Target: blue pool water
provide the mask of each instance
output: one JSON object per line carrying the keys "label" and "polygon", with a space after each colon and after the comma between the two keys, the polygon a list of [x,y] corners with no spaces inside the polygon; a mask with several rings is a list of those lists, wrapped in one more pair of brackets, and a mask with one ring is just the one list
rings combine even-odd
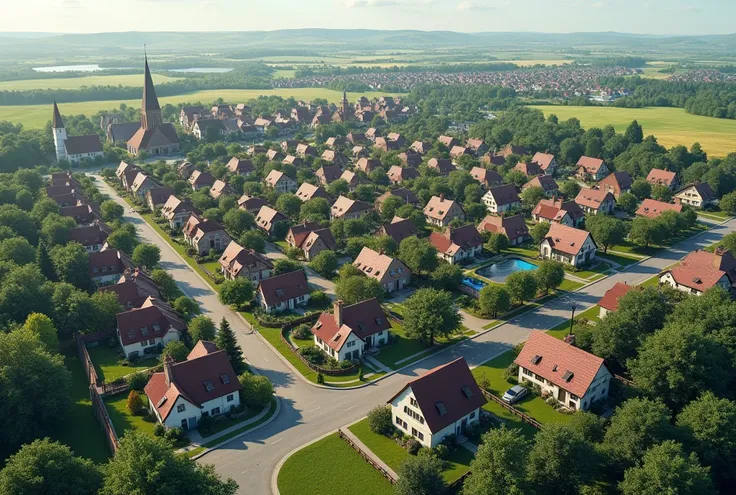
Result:
{"label": "blue pool water", "polygon": [[473,289],[478,292],[487,285],[486,283],[478,279],[470,277],[463,277],[462,284]]}
{"label": "blue pool water", "polygon": [[520,271],[529,271],[537,269],[536,265],[520,259],[508,259],[500,263],[493,264],[475,271],[480,275],[497,283],[504,283],[507,277],[511,274]]}

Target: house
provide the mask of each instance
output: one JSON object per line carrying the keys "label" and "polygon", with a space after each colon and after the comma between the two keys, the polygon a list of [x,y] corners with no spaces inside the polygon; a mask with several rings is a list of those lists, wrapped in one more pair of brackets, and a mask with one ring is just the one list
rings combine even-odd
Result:
{"label": "house", "polygon": [[215,200],[219,200],[220,197],[224,195],[229,195],[235,193],[232,189],[227,183],[223,181],[218,179],[213,184],[209,191],[210,196]]}
{"label": "house", "polygon": [[94,252],[101,251],[105,245],[108,237],[113,232],[108,226],[100,221],[96,221],[93,225],[73,228],[68,231],[68,242],[75,242],[83,246],[89,253]]}
{"label": "house", "polygon": [[67,194],[57,194],[49,197],[56,202],[59,207],[76,206],[85,204],[86,198],[82,195],[78,193],[73,189],[72,192]]}
{"label": "house", "polygon": [[703,208],[717,203],[717,199],[709,184],[705,182],[690,185],[683,188],[674,194],[675,201],[684,204],[692,206],[696,208]]}
{"label": "house", "polygon": [[77,204],[77,205],[61,207],[59,209],[59,214],[64,217],[72,217],[78,225],[88,225],[96,221],[99,217],[92,205],[86,204]]}
{"label": "house", "polygon": [[328,185],[336,180],[340,179],[343,171],[339,166],[335,165],[327,165],[319,168],[315,173],[315,175],[319,180],[322,185]]}
{"label": "house", "polygon": [[272,170],[265,179],[266,185],[282,193],[291,193],[295,192],[298,186],[297,182],[292,178],[280,171],[276,170]]}
{"label": "house", "polygon": [[160,292],[154,281],[142,271],[137,268],[133,270],[127,269],[115,284],[99,287],[97,292],[103,292],[115,294],[122,307],[126,310],[139,307],[150,297],[160,300],[161,296]]}
{"label": "house", "polygon": [[496,214],[504,213],[513,209],[521,207],[521,202],[515,186],[510,184],[508,184],[489,188],[487,192],[483,195],[482,200],[489,212]]}
{"label": "house", "polygon": [[454,137],[445,135],[441,135],[440,137],[439,135],[438,141],[448,149],[448,150],[455,146],[459,145],[460,143],[458,139]]}
{"label": "house", "polygon": [[124,273],[128,269],[133,269],[134,265],[131,259],[121,251],[114,249],[106,249],[96,252],[92,252],[88,254],[89,274],[91,279],[97,286],[104,285],[116,282]]}
{"label": "house", "polygon": [[433,158],[428,161],[427,165],[429,169],[436,170],[440,176],[448,176],[450,172],[455,171],[456,168],[449,159],[441,159]]}
{"label": "house", "polygon": [[410,282],[411,273],[404,263],[397,259],[386,255],[381,252],[377,252],[367,247],[363,248],[352,264],[367,276],[376,279],[386,292],[390,293],[405,288]]}
{"label": "house", "polygon": [[372,205],[369,204],[362,201],[350,199],[342,195],[340,195],[331,208],[331,220],[339,219],[343,219],[347,220],[352,219],[358,219],[368,214],[372,211]]}
{"label": "house", "polygon": [[292,165],[296,167],[300,167],[304,165],[304,160],[293,155],[289,154],[284,158],[282,162],[283,164]]}
{"label": "house", "polygon": [[194,122],[196,120],[202,116],[205,111],[202,106],[183,106],[180,112],[179,121],[180,125],[186,129],[190,127]]}
{"label": "house", "polygon": [[548,197],[552,197],[558,194],[559,187],[558,185],[551,175],[541,175],[536,177],[535,177],[522,186],[522,191],[531,187],[537,187],[542,189]]}
{"label": "house", "polygon": [[262,198],[258,197],[254,197],[243,195],[238,200],[238,207],[254,215],[255,215],[260,211],[262,207],[267,205],[267,202]]}
{"label": "house", "polygon": [[198,255],[205,255],[210,253],[210,251],[220,252],[224,250],[231,240],[221,223],[212,220],[204,219],[200,219],[197,214],[192,213],[187,222],[183,228],[184,241],[191,247],[195,249]]}
{"label": "house", "polygon": [[106,132],[106,142],[115,145],[115,146],[125,148],[128,141],[137,133],[141,126],[140,122],[111,122],[107,125]]}
{"label": "house", "polygon": [[600,181],[598,183],[598,188],[604,191],[610,192],[617,199],[624,193],[629,192],[633,181],[631,176],[628,172],[624,171],[622,172],[613,172]]}
{"label": "house", "polygon": [[335,165],[342,166],[346,165],[350,160],[342,153],[329,149],[325,150],[321,156],[321,159],[328,163]]}
{"label": "house", "polygon": [[232,157],[226,166],[229,172],[236,175],[240,175],[244,177],[247,177],[252,174],[255,170],[252,161],[249,159],[241,159],[237,157]]}
{"label": "house", "polygon": [[582,188],[574,200],[586,214],[609,214],[613,213],[616,203],[614,196],[610,192],[597,189],[587,188]]}
{"label": "house", "polygon": [[406,219],[396,216],[395,216],[390,223],[382,225],[375,233],[376,236],[388,236],[394,239],[398,245],[407,237],[415,236],[417,233],[417,229],[414,223],[411,219]]}
{"label": "house", "polygon": [[342,301],[334,301],[334,314],[323,312],[311,330],[314,337],[315,346],[337,361],[352,360],[360,360],[364,354],[376,347],[380,347],[389,343],[391,323],[377,299],[373,298],[348,306],[344,306]]}
{"label": "house", "polygon": [[210,172],[204,171],[194,170],[190,176],[188,180],[191,185],[193,190],[196,191],[203,188],[209,190],[215,182],[215,179]]}
{"label": "house", "polygon": [[609,173],[609,169],[601,159],[584,156],[582,156],[577,163],[576,168],[576,177],[585,181],[592,181],[596,182],[601,180]]}
{"label": "house", "polygon": [[386,152],[399,150],[400,146],[398,142],[384,137],[376,137],[374,142],[374,146],[378,149],[382,150]]}
{"label": "house", "polygon": [[266,278],[270,277],[273,266],[272,262],[265,256],[251,249],[247,249],[242,247],[234,241],[231,241],[226,248],[218,261],[220,266],[222,275],[228,280],[235,280],[238,276],[257,283]]}
{"label": "house", "polygon": [[561,199],[553,198],[540,200],[532,212],[532,220],[539,222],[543,221],[551,223],[558,223],[572,227],[579,227],[584,221],[585,213],[581,207],[574,201],[564,201]]}
{"label": "house", "polygon": [[144,389],[151,413],[157,418],[158,422],[168,428],[176,427],[185,430],[196,427],[202,416],[216,417],[229,412],[241,405],[239,392],[241,386],[225,350],[218,350],[213,342],[199,341],[184,361],[177,363],[170,357],[164,361],[164,370],[153,374]]}
{"label": "house", "polygon": [[256,226],[265,232],[266,234],[271,235],[274,233],[276,227],[279,222],[284,222],[288,223],[289,221],[288,217],[267,205],[263,205],[256,215],[256,221],[255,219]]}
{"label": "house", "polygon": [[612,375],[604,363],[603,359],[538,330],[534,330],[531,334],[514,362],[519,366],[518,383],[528,382],[541,387],[542,393],[553,397],[566,407],[573,410],[588,411],[593,403],[608,397]]}
{"label": "house", "polygon": [[331,199],[328,193],[321,187],[315,186],[304,181],[296,192],[296,196],[302,201],[305,202],[318,197],[323,198],[327,200]]}
{"label": "house", "polygon": [[391,166],[387,174],[390,182],[394,184],[398,184],[404,181],[409,180],[417,179],[420,175],[419,171],[414,168],[403,168],[399,166]]}
{"label": "house", "polygon": [[357,159],[365,157],[368,157],[370,152],[369,151],[366,147],[357,145],[351,148],[351,154],[353,158],[353,159]]}
{"label": "house", "polygon": [[305,158],[309,156],[317,157],[317,149],[312,146],[305,143],[301,143],[296,146],[296,155],[301,158]]}
{"label": "house", "polygon": [[671,190],[676,190],[679,186],[679,181],[677,180],[676,173],[674,172],[654,168],[650,170],[649,174],[647,175],[646,179],[652,186],[661,185],[667,187]]}
{"label": "house", "polygon": [[356,168],[362,171],[367,174],[369,174],[378,168],[382,167],[380,160],[376,159],[370,159],[365,157],[359,159],[356,164]]}
{"label": "house", "polygon": [[482,167],[473,167],[470,172],[470,173],[474,180],[478,181],[485,190],[493,186],[499,185],[503,183],[503,178],[494,170],[487,169]]}
{"label": "house", "polygon": [[193,172],[194,172],[195,168],[194,164],[187,161],[185,161],[177,166],[177,174],[185,180],[188,180]]}
{"label": "house", "polygon": [[144,172],[139,167],[135,166],[133,167],[129,167],[125,169],[122,175],[121,182],[124,189],[129,192],[131,191],[134,182],[139,173]]}
{"label": "house", "polygon": [[602,298],[598,301],[599,311],[599,317],[604,318],[609,312],[614,312],[618,309],[619,299],[632,290],[637,289],[637,286],[631,286],[625,283],[617,282],[614,286],[607,290]]}
{"label": "house", "polygon": [[546,153],[537,152],[532,158],[531,163],[536,165],[547,175],[553,175],[555,170],[559,166],[554,155]]}
{"label": "house", "polygon": [[579,267],[595,261],[597,247],[592,237],[589,232],[557,223],[551,223],[547,236],[540,244],[540,256],[545,259],[550,259],[564,263],[575,267]]}
{"label": "house", "polygon": [[346,169],[341,175],[339,179],[343,180],[347,183],[349,188],[349,192],[355,192],[358,185],[359,185],[365,182],[360,176],[353,172]]}
{"label": "house", "polygon": [[281,161],[284,159],[284,155],[281,154],[278,150],[270,149],[266,152],[266,156],[267,160],[272,162],[275,161]]}
{"label": "house", "polygon": [[158,187],[154,187],[148,190],[145,194],[145,199],[148,206],[151,211],[154,212],[168,201],[169,197],[174,194],[174,189],[166,186],[160,186]]}
{"label": "house", "polygon": [[183,333],[186,329],[186,325],[166,303],[149,297],[141,307],[116,314],[116,333],[126,358],[139,357],[146,355],[159,353],[168,342],[181,339]]}
{"label": "house", "polygon": [[326,250],[334,251],[337,244],[331,231],[329,228],[320,228],[309,233],[300,246],[304,254],[306,261],[310,261],[319,253]]}
{"label": "house", "polygon": [[409,167],[418,167],[422,162],[422,155],[412,152],[401,152],[398,156],[404,166]]}
{"label": "house", "polygon": [[280,143],[280,147],[283,152],[287,153],[291,150],[295,149],[296,147],[299,143],[297,140],[287,139]]}
{"label": "house", "polygon": [[643,201],[635,213],[638,216],[642,216],[650,218],[657,218],[665,211],[674,211],[681,214],[683,207],[681,204],[677,204],[667,203],[651,199],[644,199]]}
{"label": "house", "polygon": [[418,154],[423,155],[427,153],[432,147],[430,143],[422,141],[414,141],[409,148]]}
{"label": "house", "polygon": [[479,421],[482,407],[487,401],[471,372],[465,358],[461,357],[449,363],[432,369],[423,375],[410,381],[395,395],[389,400],[394,424],[403,434],[410,435],[426,448],[434,448],[450,435],[462,437],[465,430]]}
{"label": "house", "polygon": [[194,207],[188,199],[182,200],[171,194],[161,209],[161,216],[167,220],[171,229],[177,229],[181,228],[189,217],[196,211]]}
{"label": "house", "polygon": [[139,172],[140,168],[133,164],[130,164],[124,161],[121,161],[115,172],[116,177],[120,180],[122,185],[123,177],[126,171],[135,170]]}
{"label": "house", "polygon": [[348,142],[355,145],[360,144],[366,144],[368,140],[367,139],[365,133],[355,132],[351,132],[347,134],[346,139]]}
{"label": "house", "polygon": [[437,250],[438,257],[446,261],[450,264],[457,264],[464,260],[474,258],[482,252],[483,241],[477,228],[474,225],[470,224],[454,229],[447,227],[443,233],[433,232],[430,234],[429,241]]}
{"label": "house", "polygon": [[468,155],[472,156],[473,154],[471,150],[464,146],[453,146],[450,151],[450,157],[454,160],[460,157],[466,155]]}
{"label": "house", "polygon": [[736,259],[729,250],[722,248],[717,248],[713,253],[699,250],[690,253],[677,265],[660,273],[660,284],[666,284],[681,291],[692,294],[699,295],[712,287],[719,286],[732,293],[736,279]]}
{"label": "house", "polygon": [[214,138],[219,138],[224,134],[225,128],[222,120],[218,119],[197,119],[191,127],[191,134],[198,140],[206,139],[208,135]]}
{"label": "house", "polygon": [[318,222],[306,222],[306,221],[301,224],[295,225],[292,226],[287,233],[285,240],[290,247],[300,248],[311,232],[321,229],[322,227]]}
{"label": "house", "polygon": [[488,147],[482,139],[470,138],[466,142],[466,147],[472,151],[476,156],[480,156],[484,154],[488,151]]}
{"label": "house", "polygon": [[419,200],[416,196],[411,190],[404,188],[399,188],[395,189],[390,189],[385,193],[380,196],[375,200],[374,205],[376,209],[380,211],[382,204],[390,197],[397,197],[401,199],[405,204],[409,204],[415,206],[419,205]]}
{"label": "house", "polygon": [[522,214],[510,216],[500,216],[488,215],[480,222],[477,229],[481,232],[488,232],[505,235],[509,240],[509,245],[520,245],[531,240],[531,236]]}
{"label": "house", "polygon": [[439,196],[432,196],[423,210],[424,216],[429,224],[441,227],[447,227],[455,218],[465,221],[465,212],[459,204],[453,200],[445,199],[443,193]]}
{"label": "house", "polygon": [[74,163],[79,163],[83,160],[92,160],[98,157],[103,157],[104,153],[102,144],[97,134],[74,136],[68,136],[59,109],[54,100],[53,109],[52,125],[53,139],[57,162],[64,160]]}
{"label": "house", "polygon": [[147,191],[154,188],[159,186],[152,178],[143,172],[139,172],[136,176],[131,186],[131,191],[137,198],[142,199],[144,198]]}
{"label": "house", "polygon": [[311,291],[304,270],[298,270],[296,271],[287,273],[271,277],[260,281],[256,291],[256,301],[266,313],[279,312],[287,310],[293,310],[300,306],[305,306],[309,299],[309,295]]}
{"label": "house", "polygon": [[543,175],[544,173],[540,166],[536,164],[532,163],[519,162],[515,165],[514,169],[522,173],[527,177],[534,177],[539,175]]}

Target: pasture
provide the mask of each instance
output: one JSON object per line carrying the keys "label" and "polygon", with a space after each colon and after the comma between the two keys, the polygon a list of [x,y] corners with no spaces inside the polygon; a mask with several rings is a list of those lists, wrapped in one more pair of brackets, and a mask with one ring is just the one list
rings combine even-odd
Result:
{"label": "pasture", "polygon": [[[86,86],[142,86],[143,74],[129,74],[127,75],[98,75],[69,78],[59,78],[7,81],[0,82],[0,91],[9,90],[21,90],[52,89],[76,89]],[[153,74],[153,79],[155,84],[160,84],[177,80],[182,78],[175,78],[157,74]]]}

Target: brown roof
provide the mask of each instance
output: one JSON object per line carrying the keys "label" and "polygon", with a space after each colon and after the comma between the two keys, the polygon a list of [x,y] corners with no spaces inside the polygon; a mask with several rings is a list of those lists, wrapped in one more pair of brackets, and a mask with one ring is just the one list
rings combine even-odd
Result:
{"label": "brown roof", "polygon": [[123,253],[115,249],[110,249],[102,251],[89,253],[88,257],[89,263],[89,273],[91,277],[99,276],[109,274],[122,274],[128,268],[133,268],[133,262]]}
{"label": "brown roof", "polygon": [[444,135],[440,135],[438,139],[445,147],[449,148],[453,146],[459,142],[457,139],[451,136]]}
{"label": "brown roof", "polygon": [[273,269],[273,264],[269,259],[251,249],[247,249],[242,247],[234,241],[231,241],[223,253],[219,260],[220,266],[224,268],[236,277],[244,267],[255,267],[259,264],[263,264],[267,269]]}
{"label": "brown roof", "polygon": [[[373,250],[367,247],[363,247],[361,251],[352,264],[367,276],[374,278],[380,281],[387,275],[394,276],[399,272],[405,272],[409,276],[410,270],[399,260]],[[390,270],[398,270],[394,273],[390,273]]]}
{"label": "brown roof", "polygon": [[504,181],[500,174],[494,170],[486,169],[482,167],[473,167],[470,173],[473,178],[474,179],[484,185],[489,186],[495,184],[500,184]]}
{"label": "brown roof", "polygon": [[507,205],[520,202],[520,199],[516,187],[510,184],[500,186],[490,187],[487,193],[491,195],[498,206]]}
{"label": "brown roof", "polygon": [[554,199],[544,199],[540,201],[532,212],[532,214],[551,221],[555,221],[559,222],[565,215],[567,213],[573,221],[584,217],[585,213],[575,201],[568,201],[566,202],[561,199],[552,198]]}
{"label": "brown roof", "polygon": [[695,189],[704,201],[711,201],[717,198],[710,186],[707,182],[702,182],[700,183],[692,184],[688,186],[684,187],[675,194],[678,194],[692,187]]}
{"label": "brown roof", "polygon": [[127,144],[137,150],[143,150],[152,147],[165,146],[179,143],[179,139],[173,124],[165,122],[154,129],[144,129],[142,126],[131,138]]}
{"label": "brown roof", "polygon": [[103,148],[99,136],[95,134],[95,135],[74,136],[68,137],[64,142],[65,147],[68,154],[73,155],[85,153],[102,152]]}
{"label": "brown roof", "polygon": [[302,224],[294,225],[291,227],[287,236],[288,237],[289,235],[294,239],[295,247],[301,247],[302,243],[304,242],[311,232],[322,229],[321,225],[316,222],[303,222]]}
{"label": "brown roof", "polygon": [[385,193],[380,196],[376,199],[375,204],[380,205],[388,198],[394,196],[399,198],[403,200],[405,204],[412,204],[414,205],[419,203],[419,200],[416,196],[411,190],[404,188],[398,188],[396,189],[390,189]]}
{"label": "brown roof", "polygon": [[304,270],[298,270],[296,271],[287,273],[261,280],[258,286],[258,291],[262,296],[265,302],[269,307],[285,301],[309,294],[311,291]]}
{"label": "brown roof", "polygon": [[636,215],[652,218],[657,218],[663,211],[674,211],[678,213],[682,212],[682,205],[662,202],[651,199],[644,199],[642,203],[636,211]]}
{"label": "brown roof", "polygon": [[48,186],[45,190],[48,197],[53,198],[59,196],[71,194],[74,190],[74,186],[68,185],[61,185],[57,186]]}
{"label": "brown roof", "polygon": [[451,172],[456,170],[456,168],[449,159],[442,159],[432,158],[427,163],[428,167],[439,171],[440,175],[447,175]]}
{"label": "brown roof", "polygon": [[487,402],[482,392],[476,382],[464,358],[461,357],[449,363],[430,370],[421,377],[413,379],[387,402],[390,403],[410,386],[414,397],[429,428],[432,433],[437,433],[482,406]]}
{"label": "brown roof", "polygon": [[[599,370],[604,364],[603,359],[540,331],[534,330],[528,339],[515,361],[520,367],[528,369],[567,391],[580,397],[584,396]],[[570,379],[562,378],[570,372]]]}
{"label": "brown roof", "polygon": [[337,218],[344,216],[345,214],[358,212],[368,210],[373,206],[362,201],[350,199],[342,195],[340,195],[331,208],[333,216]]}
{"label": "brown roof", "polygon": [[433,232],[430,235],[429,241],[439,252],[454,256],[460,249],[469,250],[477,246],[481,245],[483,241],[476,227],[473,224],[469,224],[455,229],[447,228],[443,233]]}
{"label": "brown roof", "polygon": [[577,167],[583,167],[587,173],[594,174],[598,172],[598,171],[605,162],[601,159],[584,156],[582,156],[577,163]]}
{"label": "brown roof", "polygon": [[174,190],[167,186],[161,186],[149,189],[146,194],[148,196],[153,200],[154,205],[165,204],[168,202],[169,197],[174,194]]}
{"label": "brown roof", "polygon": [[701,292],[713,287],[726,274],[732,283],[736,282],[736,259],[728,250],[718,249],[713,253],[697,250],[688,254],[678,265],[662,273],[669,272],[677,284],[682,285]]}
{"label": "brown roof", "polygon": [[654,168],[650,170],[650,171],[646,179],[649,182],[654,185],[664,185],[669,187],[675,182],[676,178],[676,173],[669,171]]}
{"label": "brown roof", "polygon": [[544,173],[540,166],[534,163],[525,163],[519,162],[513,169],[522,172],[525,176],[530,177],[536,176],[540,175]]}
{"label": "brown roof", "polygon": [[208,186],[212,186],[216,180],[209,171],[204,171],[194,170],[189,178],[189,182],[194,185]]}
{"label": "brown roof", "polygon": [[184,213],[196,211],[194,207],[187,199],[182,200],[171,194],[162,208],[162,213],[165,218],[170,219],[177,213],[184,212]]}
{"label": "brown roof", "polygon": [[400,217],[394,217],[391,223],[382,225],[377,232],[379,235],[384,234],[389,236],[395,240],[399,245],[403,239],[417,234],[417,229],[411,219],[404,219]]}
{"label": "brown roof", "polygon": [[278,182],[282,179],[290,180],[295,183],[296,181],[284,173],[280,171],[276,170],[272,170],[265,179],[265,182],[272,187],[275,187]]}
{"label": "brown roof", "polygon": [[214,183],[210,189],[210,194],[214,199],[218,199],[221,195],[233,193],[231,187],[227,183],[223,181],[218,179]]}
{"label": "brown roof", "polygon": [[577,255],[585,242],[590,236],[589,232],[557,223],[551,223],[546,239],[554,250],[573,255]]}
{"label": "brown roof", "polygon": [[484,218],[478,226],[478,230],[502,234],[512,241],[520,237],[524,238],[529,236],[529,231],[522,215],[507,216],[495,216],[489,215]]}
{"label": "brown roof", "polygon": [[264,206],[268,203],[262,198],[256,197],[252,197],[244,195],[239,198],[238,202],[239,208],[249,211],[255,211],[259,210]]}
{"label": "brown roof", "polygon": [[150,339],[164,337],[173,326],[164,313],[155,304],[150,306],[138,308],[125,312],[116,315],[117,327],[122,345],[128,345]]}
{"label": "brown roof", "polygon": [[535,177],[526,183],[522,188],[523,189],[530,187],[538,187],[542,188],[545,192],[554,191],[558,190],[560,188],[551,175],[541,175],[536,177]]}
{"label": "brown roof", "polygon": [[453,146],[451,150],[450,151],[450,156],[454,158],[457,157],[470,153],[469,149],[464,146]]}
{"label": "brown roof", "polygon": [[466,146],[471,149],[475,151],[476,151],[480,148],[485,145],[484,141],[482,139],[470,138],[466,140]]}
{"label": "brown roof", "polygon": [[376,159],[371,159],[363,157],[358,160],[356,164],[357,168],[368,174],[382,166],[380,160]]}
{"label": "brown roof", "polygon": [[412,152],[401,152],[398,156],[402,163],[409,167],[415,167],[419,166],[422,162],[422,157],[420,154]]}
{"label": "brown roof", "polygon": [[[453,205],[458,204],[453,200],[446,199],[442,196],[432,196],[425,207],[423,211],[425,215],[441,220],[442,220],[446,217]],[[459,209],[464,212],[464,210],[458,205]]]}
{"label": "brown roof", "polygon": [[99,223],[92,226],[78,227],[69,230],[68,237],[68,242],[76,242],[84,246],[89,246],[99,244],[104,244],[109,234],[109,229],[102,228]]}
{"label": "brown roof", "polygon": [[613,172],[600,181],[599,180],[598,185],[606,185],[610,186],[616,190],[622,192],[628,190],[632,186],[633,180],[630,174],[624,170],[620,172]]}
{"label": "brown roof", "polygon": [[603,297],[599,301],[597,305],[609,311],[615,311],[618,309],[619,299],[628,293],[628,292],[638,288],[635,286],[630,286],[624,283],[617,282],[613,287],[606,291]]}
{"label": "brown roof", "polygon": [[318,239],[321,239],[325,245],[327,249],[334,250],[336,246],[336,242],[332,233],[329,228],[322,228],[310,232],[304,240],[301,245],[302,249],[309,251],[314,244]]}
{"label": "brown roof", "polygon": [[243,172],[248,173],[252,172],[254,169],[251,159],[241,159],[237,157],[232,157],[227,165],[228,170],[232,173],[239,173]]}
{"label": "brown roof", "polygon": [[329,200],[330,198],[329,194],[325,190],[304,181],[296,192],[296,196],[303,201],[307,201],[316,197],[324,198]]}
{"label": "brown roof", "polygon": [[270,232],[276,222],[283,221],[288,221],[288,217],[267,205],[263,205],[256,216],[256,224],[260,227]]}
{"label": "brown roof", "polygon": [[532,163],[537,164],[542,170],[546,171],[547,169],[555,158],[554,155],[546,153],[536,152],[532,159]]}
{"label": "brown roof", "polygon": [[140,171],[135,177],[131,186],[132,191],[137,193],[140,188],[147,182],[153,182],[155,185],[155,181],[149,176],[144,172]]}
{"label": "brown roof", "polygon": [[322,181],[328,184],[340,178],[342,173],[342,169],[336,165],[328,165],[320,167],[316,172],[315,175],[323,180]]}
{"label": "brown roof", "polygon": [[[333,349],[340,350],[347,339],[350,333],[354,333],[361,340],[392,327],[378,300],[373,298],[351,305],[342,307],[342,325],[338,326],[335,315],[326,312],[321,314],[318,320],[312,328],[312,333],[325,342]],[[335,306],[342,303],[336,301]]]}
{"label": "brown roof", "polygon": [[574,201],[579,205],[598,210],[604,201],[609,201],[616,202],[613,196],[610,192],[597,189],[586,188],[582,188]]}
{"label": "brown roof", "polygon": [[409,180],[414,179],[420,176],[419,172],[413,168],[403,168],[399,166],[392,166],[387,173],[390,181],[395,182],[401,182],[405,180]]}

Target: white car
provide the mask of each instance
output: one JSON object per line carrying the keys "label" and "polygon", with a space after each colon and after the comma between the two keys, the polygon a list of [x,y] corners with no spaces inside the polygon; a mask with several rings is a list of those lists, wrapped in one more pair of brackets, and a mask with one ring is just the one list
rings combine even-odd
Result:
{"label": "white car", "polygon": [[516,385],[505,392],[502,397],[503,401],[509,404],[512,404],[522,399],[528,393],[527,389],[520,385]]}

